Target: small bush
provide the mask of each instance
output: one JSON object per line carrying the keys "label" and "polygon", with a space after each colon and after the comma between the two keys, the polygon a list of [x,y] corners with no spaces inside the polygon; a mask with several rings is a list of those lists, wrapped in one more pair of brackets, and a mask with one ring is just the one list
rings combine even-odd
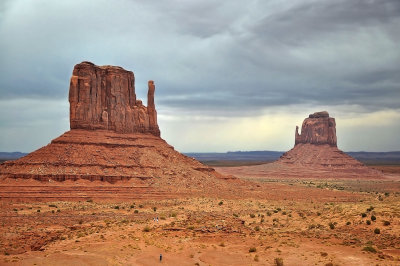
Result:
{"label": "small bush", "polygon": [[376,219],[376,218],[373,214],[371,217],[372,222],[373,221],[377,220]]}
{"label": "small bush", "polygon": [[146,226],[143,228],[143,232],[150,232],[150,230],[151,230],[149,226]]}
{"label": "small bush", "polygon": [[234,218],[235,217],[239,217],[239,215],[235,213],[233,213]]}
{"label": "small bush", "polygon": [[272,214],[269,210],[266,214],[267,216],[271,216]]}
{"label": "small bush", "polygon": [[223,242],[219,244],[219,246],[224,247],[225,247],[225,246],[224,242]]}
{"label": "small bush", "polygon": [[170,217],[175,217],[173,218],[177,217],[177,213],[176,212],[172,212],[170,215]]}
{"label": "small bush", "polygon": [[40,213],[40,209],[38,209],[37,212]]}
{"label": "small bush", "polygon": [[251,219],[252,218],[255,218],[255,215],[254,214],[250,214]]}
{"label": "small bush", "polygon": [[119,210],[120,208],[118,205],[113,207],[115,208],[113,209],[115,209]]}
{"label": "small bush", "polygon": [[157,207],[153,207],[153,211],[156,212],[157,211]]}
{"label": "small bush", "polygon": [[373,253],[376,253],[378,251],[376,249],[371,246],[366,246],[361,250]]}
{"label": "small bush", "polygon": [[135,205],[133,204],[129,207],[132,209],[136,208],[135,207]]}
{"label": "small bush", "polygon": [[139,206],[139,208],[143,208],[144,207],[141,203]]}
{"label": "small bush", "polygon": [[283,266],[284,264],[283,263],[283,259],[281,258],[275,258],[274,261],[275,265],[278,266]]}
{"label": "small bush", "polygon": [[375,228],[374,231],[375,234],[380,234],[380,229],[379,228]]}
{"label": "small bush", "polygon": [[258,226],[256,226],[255,229],[255,231],[260,231],[260,227]]}
{"label": "small bush", "polygon": [[223,205],[223,201],[220,201],[218,204],[219,206]]}
{"label": "small bush", "polygon": [[324,257],[328,256],[328,253],[326,252],[322,252],[320,253],[322,257]]}
{"label": "small bush", "polygon": [[363,219],[364,218],[367,216],[366,213],[362,213],[361,215]]}
{"label": "small bush", "polygon": [[51,207],[56,208],[57,208],[57,206],[53,204],[51,204],[47,206]]}
{"label": "small bush", "polygon": [[383,221],[383,225],[385,226],[389,226],[390,224],[390,222],[388,221]]}
{"label": "small bush", "polygon": [[83,220],[79,220],[79,224],[82,224],[83,222]]}
{"label": "small bush", "polygon": [[319,212],[317,212],[317,216],[320,216],[322,214]]}
{"label": "small bush", "polygon": [[347,224],[345,225],[350,225],[352,223],[349,221],[345,223]]}
{"label": "small bush", "polygon": [[251,247],[249,250],[250,253],[256,252],[256,248],[255,247]]}
{"label": "small bush", "polygon": [[18,209],[14,208],[13,211],[18,211]]}
{"label": "small bush", "polygon": [[92,199],[88,199],[87,201],[88,203],[92,203],[94,201]]}
{"label": "small bush", "polygon": [[335,227],[334,223],[330,222],[329,225],[330,229],[334,229]]}
{"label": "small bush", "polygon": [[136,209],[137,210],[134,210],[135,215],[136,214],[140,212]]}
{"label": "small bush", "polygon": [[371,225],[371,221],[369,220],[367,220],[366,223],[367,225]]}
{"label": "small bush", "polygon": [[57,209],[57,212],[61,212],[61,210],[59,209]]}
{"label": "small bush", "polygon": [[51,211],[54,215],[55,211],[54,210]]}

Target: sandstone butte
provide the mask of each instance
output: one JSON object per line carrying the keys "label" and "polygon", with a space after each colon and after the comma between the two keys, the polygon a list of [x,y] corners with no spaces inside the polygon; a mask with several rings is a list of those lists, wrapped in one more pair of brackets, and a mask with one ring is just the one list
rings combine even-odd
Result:
{"label": "sandstone butte", "polygon": [[362,163],[337,148],[336,125],[335,118],[330,117],[328,112],[324,111],[311,114],[304,121],[301,128],[301,134],[298,133],[298,126],[296,126],[295,135],[295,147],[282,155],[279,160],[272,163],[254,166],[226,169],[216,169],[225,174],[233,174],[238,176],[247,177],[282,178],[345,178],[368,179],[379,179],[384,177],[383,173],[377,170],[369,168]]}
{"label": "sandstone butte", "polygon": [[89,62],[82,62],[74,67],[73,73],[70,81],[69,98],[70,106],[70,130],[54,140],[49,144],[17,160],[6,162],[0,165],[0,180],[24,179],[44,181],[48,183],[52,181],[77,181],[82,180],[114,182],[124,180],[130,180],[130,184],[138,187],[162,187],[166,189],[191,188],[202,189],[215,187],[215,182],[224,181],[230,179],[219,174],[212,168],[206,166],[192,158],[187,157],[176,151],[160,137],[160,132],[157,122],[157,114],[154,101],[155,87],[153,80],[148,82],[148,96],[147,107],[143,105],[141,101],[136,98],[134,73],[115,66],[97,66]]}

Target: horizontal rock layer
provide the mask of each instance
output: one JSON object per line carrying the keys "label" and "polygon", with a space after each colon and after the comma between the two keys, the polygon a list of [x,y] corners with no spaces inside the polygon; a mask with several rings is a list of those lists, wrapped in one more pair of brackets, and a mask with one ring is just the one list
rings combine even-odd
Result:
{"label": "horizontal rock layer", "polygon": [[298,133],[298,128],[296,125],[295,140],[295,145],[302,143],[305,144],[305,143],[321,145],[322,144],[328,144],[332,146],[337,146],[336,127],[335,119],[330,117],[329,116],[328,112],[325,111],[321,112],[317,112],[308,116],[303,122],[301,130],[301,134]]}

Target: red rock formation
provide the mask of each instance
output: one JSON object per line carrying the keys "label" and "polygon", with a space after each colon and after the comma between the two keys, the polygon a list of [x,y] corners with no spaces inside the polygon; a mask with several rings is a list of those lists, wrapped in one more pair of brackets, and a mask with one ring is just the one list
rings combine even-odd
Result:
{"label": "red rock formation", "polygon": [[142,101],[136,99],[133,72],[127,71],[119,67],[109,66],[97,66],[88,62],[83,62],[75,66],[71,79],[69,96],[70,106],[70,130],[54,140],[48,145],[37,150],[18,160],[6,162],[0,165],[0,180],[11,178],[33,179],[48,182],[52,180],[60,181],[73,180],[107,181],[113,183],[117,181],[126,180],[142,186],[163,186],[163,189],[171,189],[215,187],[218,182],[222,182],[226,178],[215,172],[213,168],[208,167],[193,159],[182,155],[160,138],[160,131],[157,124],[157,114],[154,101],[155,86],[153,81],[149,81],[148,100],[148,107],[143,106]]}
{"label": "red rock formation", "polygon": [[74,67],[73,73],[70,82],[69,100],[70,104],[70,129],[102,129],[111,130],[120,133],[150,133],[159,137],[160,133],[157,123],[157,115],[154,103],[154,95],[155,87],[153,81],[149,81],[149,97],[148,101],[151,105],[150,108],[143,106],[142,102],[136,99],[135,88],[135,78],[133,72],[122,69],[124,68],[113,66],[97,66],[89,62],[82,62]]}
{"label": "red rock formation", "polygon": [[384,177],[382,172],[369,168],[362,163],[353,158],[337,148],[335,119],[330,117],[327,111],[311,114],[304,121],[302,126],[301,135],[298,134],[298,127],[296,127],[295,138],[295,147],[282,155],[279,160],[269,164],[237,168],[231,168],[227,171],[219,169],[222,173],[229,174],[237,174],[242,177],[283,178],[344,178],[367,179],[379,179]]}
{"label": "red rock formation", "polygon": [[330,117],[328,112],[324,111],[320,112],[317,112],[308,116],[310,117],[305,119],[302,125],[301,132],[301,136],[298,132],[298,126],[296,126],[295,139],[295,145],[302,143],[317,144],[328,144],[332,146],[337,146],[336,127],[335,119]]}

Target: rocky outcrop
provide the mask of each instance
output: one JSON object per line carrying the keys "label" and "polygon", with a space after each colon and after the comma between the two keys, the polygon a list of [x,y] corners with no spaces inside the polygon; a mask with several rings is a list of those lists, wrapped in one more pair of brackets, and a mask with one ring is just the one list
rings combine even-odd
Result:
{"label": "rocky outcrop", "polygon": [[154,97],[155,87],[153,81],[149,81],[148,103],[148,107],[145,107],[140,100],[137,100],[135,92],[135,80],[134,73],[126,70],[120,67],[112,66],[97,66],[89,62],[84,62],[75,65],[70,82],[69,98],[70,106],[70,129],[102,129],[114,131],[118,133],[150,133],[156,136],[160,136],[160,132],[157,122],[157,115],[154,103]]}
{"label": "rocky outcrop", "polygon": [[304,120],[301,130],[301,134],[298,133],[298,126],[296,126],[295,137],[295,145],[302,143],[303,144],[309,143],[310,144],[315,144],[319,145],[324,144],[328,144],[332,146],[337,146],[336,128],[335,118],[329,117],[329,113],[325,111],[318,112],[309,115],[309,117]]}

